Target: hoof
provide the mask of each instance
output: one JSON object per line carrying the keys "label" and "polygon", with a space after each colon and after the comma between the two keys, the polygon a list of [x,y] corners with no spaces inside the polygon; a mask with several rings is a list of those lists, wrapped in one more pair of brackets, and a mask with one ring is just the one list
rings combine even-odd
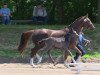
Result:
{"label": "hoof", "polygon": [[77,67],[74,65],[68,65],[71,67]]}
{"label": "hoof", "polygon": [[32,65],[33,69],[34,68],[38,67],[36,65]]}
{"label": "hoof", "polygon": [[30,65],[34,68],[38,67],[36,65],[32,64]]}
{"label": "hoof", "polygon": [[67,68],[69,68],[71,67],[67,64],[65,64],[63,65]]}
{"label": "hoof", "polygon": [[70,68],[69,64],[65,61],[64,60],[64,65],[66,68]]}
{"label": "hoof", "polygon": [[40,57],[39,61],[36,63],[38,64],[42,62],[42,57]]}
{"label": "hoof", "polygon": [[54,62],[54,66],[56,66],[58,63],[59,62]]}

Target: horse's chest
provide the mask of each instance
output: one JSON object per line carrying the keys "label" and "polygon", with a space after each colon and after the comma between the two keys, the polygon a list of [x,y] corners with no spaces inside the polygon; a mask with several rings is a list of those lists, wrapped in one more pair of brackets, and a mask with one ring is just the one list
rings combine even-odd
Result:
{"label": "horse's chest", "polygon": [[71,38],[70,40],[70,44],[75,45],[77,44],[77,38]]}

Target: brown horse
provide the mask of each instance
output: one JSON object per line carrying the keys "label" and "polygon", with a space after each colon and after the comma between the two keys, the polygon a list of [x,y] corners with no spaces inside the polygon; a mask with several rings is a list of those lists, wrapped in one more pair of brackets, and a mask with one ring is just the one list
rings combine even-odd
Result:
{"label": "brown horse", "polygon": [[[31,59],[30,61],[33,62],[33,59],[32,58],[35,56],[33,55],[37,55],[35,54],[39,51],[38,50],[44,47],[44,43],[38,44],[38,41],[42,40],[42,39],[50,37],[50,36],[55,37],[63,37],[65,34],[65,30],[66,32],[69,31],[69,28],[72,28],[78,33],[81,31],[82,27],[85,27],[91,30],[94,30],[95,28],[91,21],[90,20],[87,15],[85,16],[79,17],[79,18],[75,20],[75,21],[68,26],[68,30],[66,27],[66,29],[58,30],[44,29],[40,29],[32,30],[22,33],[20,43],[18,49],[19,52],[22,53],[26,46],[29,39],[32,37],[32,41],[35,45],[35,47],[31,49]],[[74,48],[77,49],[77,47]],[[33,63],[30,64],[33,65]]]}

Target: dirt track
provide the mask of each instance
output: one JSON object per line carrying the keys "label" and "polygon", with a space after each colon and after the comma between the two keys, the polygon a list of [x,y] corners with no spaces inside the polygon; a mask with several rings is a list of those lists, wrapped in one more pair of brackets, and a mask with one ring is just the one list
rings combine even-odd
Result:
{"label": "dirt track", "polygon": [[[71,69],[66,69],[63,64],[58,64],[57,66],[53,66],[53,64],[47,63],[45,63],[37,65],[37,68],[32,68],[32,66],[29,66],[31,65],[24,63],[26,64],[21,63],[23,64],[19,63],[2,63],[4,64],[0,64],[0,75],[78,75],[78,74],[75,74],[78,72],[74,71],[69,70]],[[79,74],[80,75],[100,75],[100,71],[81,71],[81,74]],[[99,66],[94,64],[93,64],[91,68],[93,68],[95,65],[95,68],[100,68],[100,63]],[[84,64],[84,67],[86,67],[90,65],[91,64],[86,63],[88,64]]]}

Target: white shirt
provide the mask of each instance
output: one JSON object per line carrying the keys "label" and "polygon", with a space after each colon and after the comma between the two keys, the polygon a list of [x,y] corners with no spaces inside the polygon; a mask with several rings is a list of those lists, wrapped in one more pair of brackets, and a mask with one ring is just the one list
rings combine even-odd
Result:
{"label": "white shirt", "polygon": [[33,12],[33,16],[40,16],[44,17],[48,15],[47,14],[46,10],[42,7],[42,9],[38,9],[35,5]]}
{"label": "white shirt", "polygon": [[39,16],[43,16],[43,14],[44,14],[42,9],[38,9],[37,14]]}

